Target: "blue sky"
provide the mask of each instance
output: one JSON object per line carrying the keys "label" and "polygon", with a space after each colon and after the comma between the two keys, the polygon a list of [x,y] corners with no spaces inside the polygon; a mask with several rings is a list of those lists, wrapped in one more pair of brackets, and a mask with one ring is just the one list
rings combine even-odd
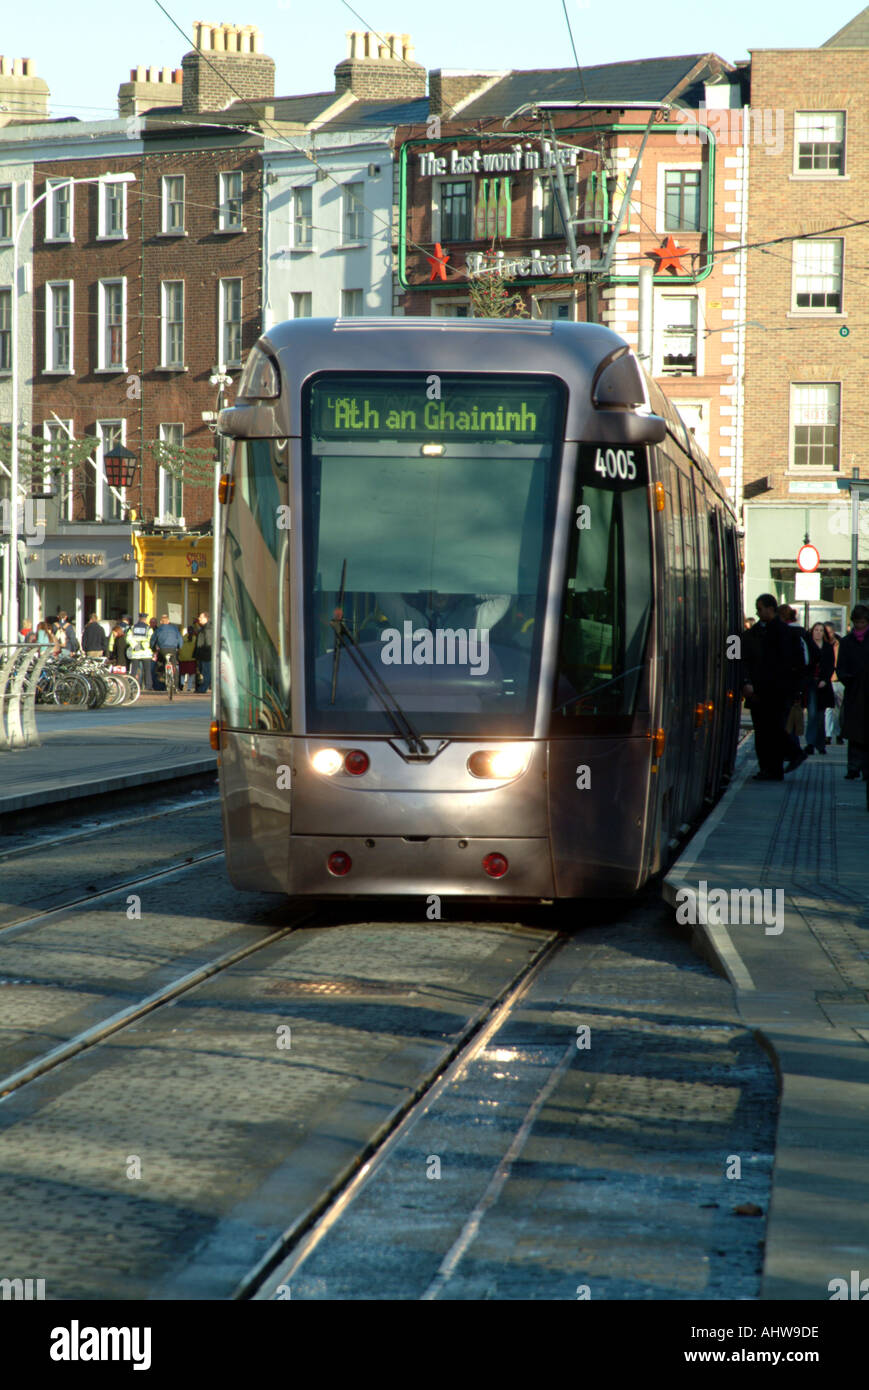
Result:
{"label": "blue sky", "polygon": [[[562,0],[388,0],[354,0],[353,9],[341,0],[183,0],[162,0],[164,7],[185,33],[181,35],[154,0],[127,0],[120,4],[97,0],[37,0],[17,5],[9,2],[3,17],[1,44],[7,57],[31,57],[52,91],[52,115],[96,119],[116,114],[117,87],[138,63],[175,67],[191,46],[194,19],[257,25],[264,35],[263,50],[277,61],[276,89],[279,95],[333,89],[333,66],[346,55],[346,30],[367,28],[410,33],[417,60],[427,67],[490,69],[571,66],[573,59]],[[711,50],[731,61],[747,57],[750,48],[817,47],[860,12],[855,0],[832,0],[821,9],[787,0],[734,0],[719,6],[667,4],[652,0],[565,0],[580,62],[586,65]]]}

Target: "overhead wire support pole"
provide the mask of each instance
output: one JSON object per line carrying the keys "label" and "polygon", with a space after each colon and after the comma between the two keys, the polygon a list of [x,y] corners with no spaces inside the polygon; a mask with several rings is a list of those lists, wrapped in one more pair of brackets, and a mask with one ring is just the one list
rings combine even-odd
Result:
{"label": "overhead wire support pole", "polygon": [[586,268],[578,265],[579,258],[574,229],[574,219],[571,214],[566,181],[559,156],[558,147],[551,116],[549,116],[549,127],[554,163],[554,173],[559,207],[564,225],[566,238],[571,261],[571,268],[574,273]]}

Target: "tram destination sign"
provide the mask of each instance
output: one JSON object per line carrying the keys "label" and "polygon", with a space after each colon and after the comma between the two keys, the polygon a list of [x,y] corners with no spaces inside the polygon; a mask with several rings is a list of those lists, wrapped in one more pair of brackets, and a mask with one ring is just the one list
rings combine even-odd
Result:
{"label": "tram destination sign", "polygon": [[510,441],[518,443],[553,442],[560,431],[562,415],[562,389],[556,382],[541,382],[539,378],[512,378],[508,381],[455,381],[443,376],[431,375],[412,381],[395,382],[355,378],[315,382],[311,388],[311,431],[314,437],[326,441],[393,439],[437,443],[448,440],[481,441]]}

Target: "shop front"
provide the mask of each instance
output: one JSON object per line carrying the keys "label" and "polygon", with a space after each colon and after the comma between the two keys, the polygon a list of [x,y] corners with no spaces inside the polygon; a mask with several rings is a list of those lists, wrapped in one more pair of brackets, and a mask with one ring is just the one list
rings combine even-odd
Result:
{"label": "shop front", "polygon": [[22,547],[21,566],[25,586],[22,613],[34,627],[42,619],[66,610],[77,629],[81,629],[92,612],[102,619],[114,621],[132,612],[135,596],[135,555],[129,527],[108,530],[91,529],[44,535],[40,543]]}
{"label": "shop front", "polygon": [[139,610],[159,619],[164,613],[176,624],[186,627],[203,611],[209,611],[211,602],[213,536],[173,536],[136,534],[134,538],[137,574],[139,582]]}
{"label": "shop front", "polygon": [[[852,521],[849,499],[831,482],[818,500],[812,499],[806,502],[747,502],[744,507],[745,525],[745,609],[748,616],[753,615],[756,595],[771,591],[780,602],[800,605],[802,599],[797,590],[797,554],[806,539],[815,546],[820,556],[816,582],[818,602],[850,606],[850,571],[852,548]],[[864,602],[869,598],[869,502],[862,502],[856,518],[858,599]]]}

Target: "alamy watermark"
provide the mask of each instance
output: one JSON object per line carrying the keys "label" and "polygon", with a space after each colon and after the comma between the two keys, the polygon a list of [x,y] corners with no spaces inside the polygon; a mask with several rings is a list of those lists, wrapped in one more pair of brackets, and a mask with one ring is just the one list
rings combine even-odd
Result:
{"label": "alamy watermark", "polygon": [[414,628],[413,621],[405,620],[401,631],[394,627],[386,628],[380,633],[382,663],[386,665],[452,665],[469,667],[469,675],[484,676],[489,671],[489,629],[437,628],[433,631],[426,628]]}
{"label": "alamy watermark", "polygon": [[[46,532],[46,518],[45,505],[42,500],[29,498],[19,501],[17,509],[17,534],[21,537],[27,537],[27,545],[42,545]],[[10,499],[3,497],[0,501],[0,533],[10,536],[12,529],[12,505]]]}
{"label": "alamy watermark", "polygon": [[754,145],[763,147],[766,155],[780,155],[784,149],[784,121],[785,113],[783,108],[708,108],[702,100],[697,108],[688,108],[676,102],[671,110],[672,121],[684,125],[676,134],[677,143],[693,145],[706,142],[705,127],[716,140],[733,145],[741,145],[746,137]]}
{"label": "alamy watermark", "polygon": [[681,925],[763,925],[766,935],[780,935],[784,926],[784,891],[780,889],[733,889],[729,891],[719,888],[709,890],[707,880],[699,881],[696,892],[693,888],[680,888],[676,894],[676,922]]}

